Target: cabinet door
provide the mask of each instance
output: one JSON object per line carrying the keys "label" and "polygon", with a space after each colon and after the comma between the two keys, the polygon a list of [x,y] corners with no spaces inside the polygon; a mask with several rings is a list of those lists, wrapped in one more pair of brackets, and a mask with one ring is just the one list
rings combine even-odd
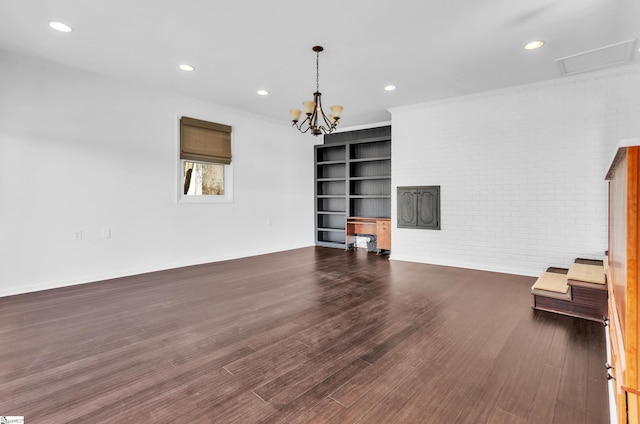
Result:
{"label": "cabinet door", "polygon": [[439,187],[420,187],[417,191],[417,226],[421,228],[439,229]]}
{"label": "cabinet door", "polygon": [[391,250],[391,227],[390,220],[378,220],[376,224],[377,226],[377,248],[383,250]]}
{"label": "cabinet door", "polygon": [[414,187],[410,187],[404,188],[398,187],[397,205],[398,217],[398,227],[406,227],[413,228],[417,227],[418,221],[417,206],[418,208],[418,190]]}
{"label": "cabinet door", "polygon": [[397,187],[397,199],[398,227],[403,228],[430,229],[440,230],[440,186],[414,186],[410,187]]}

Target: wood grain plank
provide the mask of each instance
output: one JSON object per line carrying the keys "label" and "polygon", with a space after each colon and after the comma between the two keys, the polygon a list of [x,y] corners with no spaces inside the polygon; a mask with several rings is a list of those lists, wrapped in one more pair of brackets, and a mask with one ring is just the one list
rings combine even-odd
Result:
{"label": "wood grain plank", "polygon": [[344,407],[330,398],[326,397],[320,400],[316,405],[311,408],[307,414],[301,415],[291,421],[285,424],[307,424],[311,423],[316,424],[328,424],[334,422],[335,418],[344,411]]}
{"label": "wood grain plank", "polygon": [[560,424],[573,423],[580,424],[585,423],[585,409],[574,405],[570,404],[558,399],[555,404],[554,413],[553,424]]}
{"label": "wood grain plank", "polygon": [[561,370],[545,364],[542,368],[541,376],[527,421],[530,424],[551,424],[554,418],[555,404],[560,383],[561,375]]}
{"label": "wood grain plank", "polygon": [[[380,385],[373,394],[375,395],[375,403],[369,401],[362,402],[362,406],[357,404],[351,407],[347,416],[341,416],[334,422],[350,422],[367,423],[372,422],[381,423],[391,423],[398,422],[395,417],[411,400],[415,395],[417,391],[421,391],[424,387],[428,385],[432,378],[437,372],[438,368],[435,364],[425,361],[419,369],[405,371],[407,374],[401,374],[401,379],[397,384],[390,386]],[[378,397],[381,392],[385,395]],[[358,409],[353,407],[358,405]]]}
{"label": "wood grain plank", "polygon": [[311,410],[318,403],[336,389],[347,382],[357,374],[363,371],[371,365],[359,359],[357,359],[331,375],[321,382],[280,408],[273,414],[259,421],[260,424],[277,423],[286,423],[291,421]]}
{"label": "wood grain plank", "polygon": [[488,424],[526,424],[526,420],[511,413],[505,411],[495,407],[494,413],[487,423]]}
{"label": "wood grain plank", "polygon": [[[551,314],[537,313],[526,335],[522,340],[513,342],[521,344],[525,348],[518,361],[513,367],[503,386],[502,391],[496,405],[500,409],[525,419],[529,416],[539,387],[542,375],[540,371],[543,367],[549,351],[551,342],[555,333],[557,314]],[[518,333],[520,337],[525,333]]]}
{"label": "wood grain plank", "polygon": [[322,383],[329,377],[360,358],[366,352],[371,350],[372,346],[371,342],[366,342],[359,345],[355,345],[350,351],[336,357],[327,357],[320,359],[316,358],[286,372],[253,390],[259,397],[277,407],[283,407],[317,385]]}
{"label": "wood grain plank", "polygon": [[570,404],[583,410],[582,415],[586,410],[588,377],[589,361],[589,353],[592,336],[589,328],[593,326],[586,325],[584,320],[577,320],[574,325],[571,332],[564,365],[562,369],[562,375],[557,398],[565,404]]}
{"label": "wood grain plank", "polygon": [[608,398],[607,383],[606,377],[607,371],[604,365],[607,359],[606,355],[604,352],[606,346],[602,346],[605,332],[604,326],[599,327],[589,327],[589,339],[593,341],[589,352],[587,376],[586,399],[586,423],[591,424],[603,423],[609,421],[609,404],[601,405],[599,400],[603,398]]}

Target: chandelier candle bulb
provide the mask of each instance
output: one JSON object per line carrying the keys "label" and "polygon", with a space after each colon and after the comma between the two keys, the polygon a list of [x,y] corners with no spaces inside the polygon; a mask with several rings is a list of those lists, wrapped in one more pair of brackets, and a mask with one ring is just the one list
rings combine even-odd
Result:
{"label": "chandelier candle bulb", "polygon": [[307,115],[311,115],[313,113],[316,106],[316,103],[312,101],[307,101],[303,102],[303,108],[305,112]]}
{"label": "chandelier candle bulb", "polygon": [[290,112],[291,118],[293,122],[297,122],[299,119],[302,112],[301,110],[295,109],[291,109]]}

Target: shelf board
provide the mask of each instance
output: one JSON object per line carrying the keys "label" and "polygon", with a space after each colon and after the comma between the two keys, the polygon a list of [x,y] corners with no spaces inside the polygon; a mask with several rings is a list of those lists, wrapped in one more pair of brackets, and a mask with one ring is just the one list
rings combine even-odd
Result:
{"label": "shelf board", "polygon": [[322,199],[335,198],[342,199],[346,198],[346,196],[345,194],[337,195],[322,195],[320,194],[316,196],[318,199]]}
{"label": "shelf board", "polygon": [[332,177],[330,178],[319,178],[315,181],[320,182],[325,182],[340,181],[344,181],[347,179],[344,177]]}
{"label": "shelf board", "polygon": [[316,228],[318,232],[341,232],[343,233],[347,230],[344,228],[333,228],[325,227]]}
{"label": "shelf board", "polygon": [[392,197],[389,195],[353,195],[348,196],[353,199],[389,199]]}
{"label": "shelf board", "polygon": [[346,160],[333,160],[331,161],[326,161],[316,162],[316,165],[320,165],[318,166],[325,165],[331,165],[342,164],[346,164]]}
{"label": "shelf board", "polygon": [[350,159],[350,162],[365,162],[378,161],[391,160],[391,156],[379,156],[381,157],[362,158],[358,158]]}
{"label": "shelf board", "polygon": [[385,175],[383,176],[363,176],[351,177],[348,179],[353,180],[382,180],[391,179],[391,176],[389,175]]}
{"label": "shelf board", "polygon": [[315,245],[322,247],[338,248],[345,249],[346,247],[346,243],[342,242],[333,242],[323,241],[319,241],[315,243],[317,244]]}
{"label": "shelf board", "polygon": [[346,215],[346,211],[317,211],[317,214],[330,215]]}

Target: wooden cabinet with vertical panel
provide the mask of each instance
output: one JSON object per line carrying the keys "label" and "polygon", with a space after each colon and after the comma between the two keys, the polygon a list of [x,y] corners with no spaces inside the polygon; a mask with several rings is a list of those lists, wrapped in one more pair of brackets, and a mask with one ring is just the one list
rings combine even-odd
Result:
{"label": "wooden cabinet with vertical panel", "polygon": [[640,214],[639,216],[640,162],[640,139],[623,143],[616,153],[606,177],[609,182],[609,228],[608,253],[606,266],[609,294],[609,353],[611,360],[609,374],[613,378],[614,394],[619,423],[639,423],[638,404],[640,397],[639,374],[640,309],[638,308],[640,292],[638,285]]}
{"label": "wooden cabinet with vertical panel", "polygon": [[390,219],[378,219],[376,223],[377,227],[377,248],[380,250],[391,250],[391,223]]}

